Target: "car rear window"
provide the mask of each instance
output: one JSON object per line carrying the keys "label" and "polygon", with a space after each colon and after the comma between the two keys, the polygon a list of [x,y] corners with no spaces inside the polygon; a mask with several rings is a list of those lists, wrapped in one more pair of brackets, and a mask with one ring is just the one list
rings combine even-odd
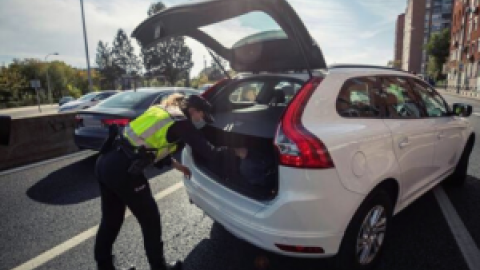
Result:
{"label": "car rear window", "polygon": [[120,93],[104,101],[98,105],[99,107],[110,108],[119,108],[132,109],[137,108],[143,104],[148,103],[147,100],[153,100],[158,94],[153,93],[139,92],[123,92],[125,93]]}

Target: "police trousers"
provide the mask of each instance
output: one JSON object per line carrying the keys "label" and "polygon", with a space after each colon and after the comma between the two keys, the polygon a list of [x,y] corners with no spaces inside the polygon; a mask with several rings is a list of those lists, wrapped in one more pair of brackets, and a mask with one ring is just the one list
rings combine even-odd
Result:
{"label": "police trousers", "polygon": [[160,215],[156,202],[153,196],[148,182],[144,175],[129,175],[128,170],[133,161],[122,151],[113,148],[100,156],[97,162],[95,171],[100,187],[102,217],[95,243],[94,255],[98,265],[105,265],[107,266],[112,264],[112,248],[123,223],[126,210],[127,206],[139,222],[142,231],[145,251],[149,262],[152,267],[162,268],[165,262],[164,258]]}

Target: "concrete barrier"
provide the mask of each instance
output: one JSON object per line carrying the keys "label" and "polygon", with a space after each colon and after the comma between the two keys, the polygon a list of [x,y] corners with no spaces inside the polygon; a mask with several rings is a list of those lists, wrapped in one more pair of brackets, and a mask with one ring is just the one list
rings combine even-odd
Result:
{"label": "concrete barrier", "polygon": [[74,142],[75,117],[75,113],[67,114],[56,114],[33,117],[26,118],[12,119],[9,146],[0,145],[0,170],[22,165],[79,151]]}

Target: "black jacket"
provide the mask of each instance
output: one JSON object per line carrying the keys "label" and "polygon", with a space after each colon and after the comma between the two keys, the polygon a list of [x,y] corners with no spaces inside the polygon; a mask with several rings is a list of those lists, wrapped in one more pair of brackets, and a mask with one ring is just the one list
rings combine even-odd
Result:
{"label": "black jacket", "polygon": [[[186,144],[190,146],[193,152],[214,163],[221,163],[222,155],[227,151],[232,151],[225,147],[216,147],[206,140],[206,139],[202,132],[196,128],[189,119],[176,121],[167,132],[167,142],[172,143],[177,142],[177,149],[175,154],[181,151]],[[170,155],[154,164],[156,167],[160,168],[164,166],[171,166],[172,162],[172,156]]]}

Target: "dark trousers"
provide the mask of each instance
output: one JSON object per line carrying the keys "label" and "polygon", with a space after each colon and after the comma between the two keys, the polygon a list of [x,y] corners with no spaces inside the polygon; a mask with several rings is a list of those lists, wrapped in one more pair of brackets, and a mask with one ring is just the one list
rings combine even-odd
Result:
{"label": "dark trousers", "polygon": [[144,245],[149,263],[154,268],[163,268],[164,264],[163,245],[161,231],[161,223],[159,211],[147,180],[143,175],[137,176],[130,175],[127,171],[132,162],[122,151],[112,150],[99,157],[96,167],[96,174],[100,184],[102,217],[95,244],[95,259],[98,265],[103,266],[111,267],[112,263],[112,248],[123,223],[127,206],[140,224],[143,236]]}

